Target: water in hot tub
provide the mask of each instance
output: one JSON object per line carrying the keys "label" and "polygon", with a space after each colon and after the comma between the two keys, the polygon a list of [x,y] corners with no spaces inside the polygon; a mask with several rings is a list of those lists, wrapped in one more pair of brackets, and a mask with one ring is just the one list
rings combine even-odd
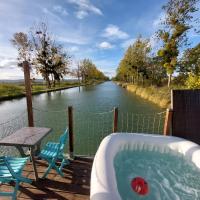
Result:
{"label": "water in hot tub", "polygon": [[[196,167],[193,163],[189,162],[184,156],[171,152],[163,153],[155,151],[141,150],[123,150],[116,155],[114,161],[114,165],[117,183],[118,190],[122,200],[200,200],[200,169]],[[133,191],[131,185],[131,181],[136,177],[143,177],[148,184],[149,190],[148,194],[144,196],[139,195]]]}

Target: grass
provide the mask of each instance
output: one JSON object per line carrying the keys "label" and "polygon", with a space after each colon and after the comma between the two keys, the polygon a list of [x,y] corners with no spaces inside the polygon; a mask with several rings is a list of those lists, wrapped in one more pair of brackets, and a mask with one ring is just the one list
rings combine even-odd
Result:
{"label": "grass", "polygon": [[[14,98],[21,97],[25,96],[25,87],[23,83],[0,83],[0,101],[5,100],[13,99]],[[64,89],[75,87],[79,86],[80,84],[77,82],[63,81],[59,84],[57,83],[55,87],[50,88],[46,88],[46,85],[42,83],[38,82],[33,83],[32,88],[32,94],[36,94],[40,93],[47,92]],[[85,85],[99,83],[99,81],[95,81],[93,80],[81,85]]]}
{"label": "grass", "polygon": [[153,86],[145,86],[133,84],[132,83],[118,82],[116,80],[116,83],[129,91],[134,93],[139,96],[152,102],[156,104],[162,108],[168,108],[170,107],[171,99],[171,90],[183,90],[188,89],[184,84],[176,83],[172,82],[172,84],[170,88],[167,87],[167,85],[161,87]]}
{"label": "grass", "polygon": [[2,83],[1,85],[0,83],[0,98],[3,97],[4,97],[11,96],[9,97],[16,96],[22,94],[23,94],[24,90],[24,86],[9,83],[7,84]]}
{"label": "grass", "polygon": [[130,84],[124,83],[121,85],[126,88],[128,91],[133,92],[137,95],[156,104],[162,108],[166,108],[170,106],[171,95],[170,90],[167,86],[160,87],[150,86],[144,86]]}

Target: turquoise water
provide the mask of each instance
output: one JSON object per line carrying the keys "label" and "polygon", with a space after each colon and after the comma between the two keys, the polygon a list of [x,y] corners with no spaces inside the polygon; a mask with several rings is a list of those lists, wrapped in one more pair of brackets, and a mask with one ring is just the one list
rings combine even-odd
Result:
{"label": "turquoise water", "polygon": [[[125,150],[118,153],[115,158],[114,161],[115,172],[117,181],[118,190],[122,200],[200,200],[200,170],[193,164],[186,160],[183,156],[179,155],[175,155],[172,153],[163,153],[145,150],[135,150],[133,151],[129,150]],[[149,191],[148,195],[144,196],[139,196],[133,191],[131,187],[131,183],[132,179],[139,176],[143,177],[147,182],[149,186]]]}

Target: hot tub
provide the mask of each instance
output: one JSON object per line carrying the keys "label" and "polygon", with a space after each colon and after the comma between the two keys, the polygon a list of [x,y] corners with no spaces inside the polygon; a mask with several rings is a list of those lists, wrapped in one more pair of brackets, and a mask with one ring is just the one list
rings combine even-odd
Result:
{"label": "hot tub", "polygon": [[[177,137],[129,133],[116,133],[108,136],[102,141],[98,150],[95,156],[92,168],[90,199],[93,200],[135,200],[139,199],[146,200],[195,200],[200,199],[200,146],[194,143]],[[142,177],[148,184],[148,193],[142,196],[134,191],[131,185],[132,180],[137,177]]]}

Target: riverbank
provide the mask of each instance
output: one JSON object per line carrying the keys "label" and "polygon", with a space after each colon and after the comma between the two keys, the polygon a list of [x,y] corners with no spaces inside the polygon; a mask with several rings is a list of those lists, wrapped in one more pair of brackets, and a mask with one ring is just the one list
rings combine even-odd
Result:
{"label": "riverbank", "polygon": [[116,84],[120,85],[121,86],[131,92],[132,92],[141,97],[144,99],[148,100],[153,103],[154,103],[160,107],[162,108],[166,108],[170,107],[171,95],[170,90],[166,87],[157,87],[153,86],[145,87],[140,86],[127,83],[116,82]]}
{"label": "riverbank", "polygon": [[[46,86],[40,83],[36,83],[32,85],[32,95],[36,95],[38,94],[51,92],[61,90],[68,89],[76,87],[90,85],[99,84],[103,82],[104,81],[100,81],[92,80],[93,81],[89,81],[86,83],[81,83],[81,84],[77,82],[62,82],[58,85],[56,85],[56,87],[48,89]],[[24,84],[20,83],[1,83],[0,86],[0,101],[9,100],[25,97],[25,89]]]}

